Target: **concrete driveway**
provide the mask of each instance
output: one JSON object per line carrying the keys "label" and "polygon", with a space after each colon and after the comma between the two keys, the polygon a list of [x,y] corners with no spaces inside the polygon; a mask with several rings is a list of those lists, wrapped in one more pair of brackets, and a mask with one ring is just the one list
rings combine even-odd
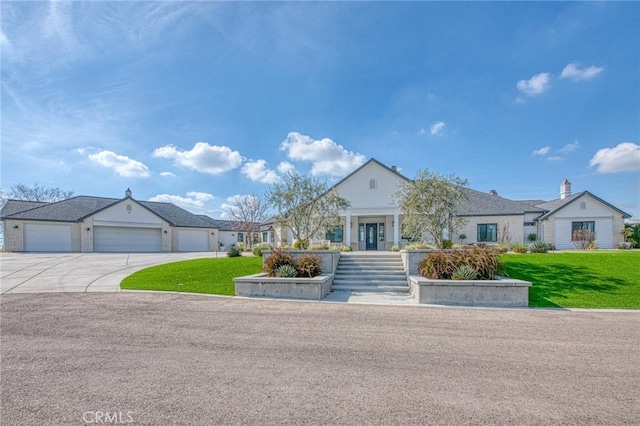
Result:
{"label": "concrete driveway", "polygon": [[204,252],[202,253],[58,253],[0,253],[0,293],[81,292],[119,292],[122,279],[134,272],[155,265],[184,260],[207,257],[226,256],[226,253]]}

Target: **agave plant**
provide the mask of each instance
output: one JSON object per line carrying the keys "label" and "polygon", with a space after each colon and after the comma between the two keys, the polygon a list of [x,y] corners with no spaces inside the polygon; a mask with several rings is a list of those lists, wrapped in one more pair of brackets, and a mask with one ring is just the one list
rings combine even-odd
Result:
{"label": "agave plant", "polygon": [[289,278],[296,277],[298,273],[296,269],[291,265],[287,264],[277,267],[276,274],[274,274],[278,277]]}
{"label": "agave plant", "polygon": [[476,271],[471,267],[467,265],[461,265],[453,272],[452,277],[453,280],[474,280],[477,276]]}

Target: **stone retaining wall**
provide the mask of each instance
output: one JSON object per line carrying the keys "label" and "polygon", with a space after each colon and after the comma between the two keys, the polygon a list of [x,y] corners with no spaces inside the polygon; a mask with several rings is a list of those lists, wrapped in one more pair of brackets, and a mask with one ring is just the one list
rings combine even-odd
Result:
{"label": "stone retaining wall", "polygon": [[510,307],[529,307],[529,292],[530,282],[499,277],[494,280],[434,280],[415,275],[410,275],[409,280],[411,292],[417,303],[465,306]]}
{"label": "stone retaining wall", "polygon": [[333,279],[333,275],[322,275],[311,278],[291,278],[269,277],[264,273],[235,278],[235,296],[280,298],[289,299],[322,300],[331,290]]}

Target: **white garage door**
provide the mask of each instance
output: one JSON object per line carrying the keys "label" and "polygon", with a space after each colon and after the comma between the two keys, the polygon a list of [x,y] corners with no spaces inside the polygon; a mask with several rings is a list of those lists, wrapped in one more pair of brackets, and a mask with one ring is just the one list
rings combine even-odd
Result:
{"label": "white garage door", "polygon": [[71,252],[72,248],[71,225],[63,224],[25,224],[25,251],[36,252]]}
{"label": "white garage door", "polygon": [[99,252],[157,252],[161,251],[162,245],[162,238],[161,229],[153,228],[137,228],[96,226],[94,229],[94,251]]}
{"label": "white garage door", "polygon": [[209,239],[207,230],[188,230],[182,229],[178,231],[178,251],[185,252],[205,252],[209,250]]}

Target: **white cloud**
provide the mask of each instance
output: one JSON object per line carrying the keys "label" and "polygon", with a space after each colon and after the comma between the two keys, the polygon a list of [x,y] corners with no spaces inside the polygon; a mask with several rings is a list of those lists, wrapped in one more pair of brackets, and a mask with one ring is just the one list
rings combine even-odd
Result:
{"label": "white cloud", "polygon": [[623,142],[612,148],[608,148],[600,149],[593,157],[590,161],[590,167],[597,166],[597,173],[608,173],[640,171],[640,145],[632,142]]}
{"label": "white cloud", "polygon": [[562,157],[558,156],[551,156],[553,157],[548,157],[547,160],[550,161],[561,161],[562,159]]}
{"label": "white cloud", "polygon": [[432,136],[439,136],[443,134],[445,127],[445,123],[441,121],[438,121],[431,124],[429,129],[431,137]]}
{"label": "white cloud", "polygon": [[177,176],[173,173],[171,172],[162,172],[161,171],[160,176],[167,177],[175,177]]}
{"label": "white cloud", "polygon": [[239,152],[231,150],[230,147],[210,145],[204,142],[197,142],[191,150],[185,151],[180,150],[174,146],[170,145],[158,148],[153,152],[153,156],[168,159],[174,160],[175,164],[195,170],[199,172],[213,175],[217,175],[239,167],[242,162],[242,158]]}
{"label": "white cloud", "polygon": [[267,168],[267,164],[265,160],[261,159],[259,160],[245,163],[242,169],[242,173],[246,175],[250,180],[254,181],[268,184],[272,184],[277,182],[281,179],[272,169]]}
{"label": "white cloud", "polygon": [[147,201],[172,203],[189,211],[196,213],[201,213],[205,211],[207,207],[206,203],[214,199],[214,195],[207,193],[190,191],[186,193],[186,197],[178,195],[164,194],[159,194],[150,198]]}
{"label": "white cloud", "polygon": [[111,151],[104,150],[88,156],[89,160],[90,160],[105,167],[113,169],[117,175],[129,178],[146,178],[151,177],[147,166],[140,162],[132,159],[126,156],[117,154]]}
{"label": "white cloud", "polygon": [[568,153],[576,150],[580,145],[581,144],[577,141],[575,141],[575,142],[567,144],[562,148],[561,147],[560,152],[564,153]]}
{"label": "white cloud", "polygon": [[564,67],[560,76],[560,78],[566,78],[571,79],[575,81],[587,81],[592,79],[602,72],[605,69],[602,67],[591,66],[584,69],[580,69],[577,64],[571,63]]}
{"label": "white cloud", "polygon": [[545,146],[545,147],[533,151],[533,154],[539,156],[543,156],[549,153],[550,152],[550,148],[549,146]]}
{"label": "white cloud", "polygon": [[518,89],[525,94],[531,96],[540,94],[547,90],[550,86],[550,73],[540,73],[535,75],[529,80],[522,80],[518,81],[516,85]]}
{"label": "white cloud", "polygon": [[332,140],[328,138],[317,140],[297,132],[291,132],[284,141],[280,144],[280,150],[287,151],[287,155],[290,159],[295,160],[308,161],[312,163],[311,173],[314,175],[325,174],[333,176],[344,176],[365,162],[366,158],[361,154],[357,154],[347,150],[342,146],[337,144]]}
{"label": "white cloud", "polygon": [[278,171],[282,174],[286,174],[286,173],[294,171],[295,169],[294,165],[288,162],[284,161],[282,163],[281,161],[277,167]]}

